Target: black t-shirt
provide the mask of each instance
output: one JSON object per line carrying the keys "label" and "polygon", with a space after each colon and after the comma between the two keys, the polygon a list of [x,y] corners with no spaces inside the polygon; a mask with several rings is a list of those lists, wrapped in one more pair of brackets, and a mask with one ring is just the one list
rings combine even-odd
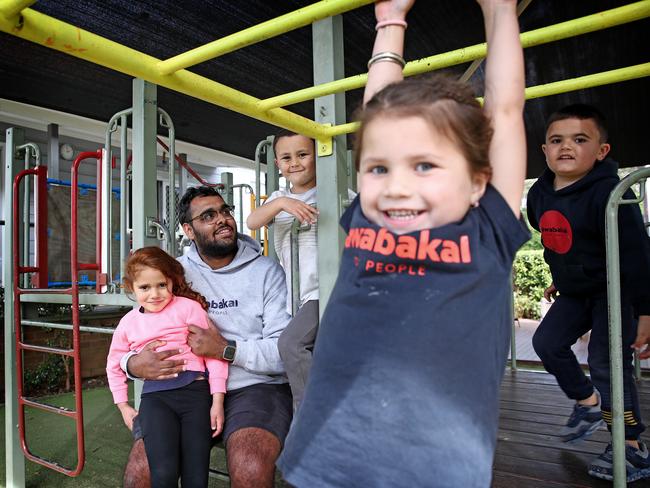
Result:
{"label": "black t-shirt", "polygon": [[278,463],[287,481],[298,487],[464,487],[490,486],[498,416],[498,391],[507,356],[511,324],[511,296],[510,271],[516,250],[529,238],[528,232],[495,189],[489,185],[479,207],[471,210],[461,222],[399,236],[368,221],[362,213],[358,197],[340,221],[348,233],[338,279],[322,319],[314,353],[314,360],[305,396]]}

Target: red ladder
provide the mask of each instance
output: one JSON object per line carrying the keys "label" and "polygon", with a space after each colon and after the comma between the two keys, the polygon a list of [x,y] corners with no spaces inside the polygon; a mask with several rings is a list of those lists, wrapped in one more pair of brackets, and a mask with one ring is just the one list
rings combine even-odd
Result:
{"label": "red ladder", "polygon": [[[81,366],[80,362],[79,297],[78,272],[83,269],[97,271],[96,288],[98,290],[107,277],[100,276],[101,242],[101,206],[101,150],[94,152],[83,152],[78,155],[71,168],[72,179],[71,194],[71,287],[66,289],[47,289],[47,275],[43,276],[43,270],[47,262],[47,254],[38,253],[37,267],[20,266],[20,251],[19,212],[19,189],[21,180],[28,175],[33,175],[37,178],[38,195],[36,212],[41,216],[40,222],[46,229],[48,220],[42,217],[47,207],[47,168],[42,166],[22,171],[16,176],[13,186],[13,216],[14,220],[13,245],[13,263],[16,358],[19,432],[22,449],[27,459],[61,473],[73,477],[78,476],[83,469],[85,458]],[[62,294],[71,295],[72,305],[73,344],[71,349],[66,349],[23,343],[20,296],[24,294]],[[59,355],[73,358],[75,406],[74,410],[39,402],[24,396],[23,351],[32,351]],[[77,464],[75,468],[68,468],[58,463],[33,454],[28,447],[25,435],[25,406],[35,408],[74,419],[77,442]],[[77,207],[78,191],[78,170],[80,163],[87,159],[95,159],[97,163],[97,179],[96,254],[95,263],[78,263],[78,237],[77,233],[78,217]],[[20,288],[19,283],[21,274],[37,272],[36,288]],[[46,232],[37,231],[38,242],[47,237]],[[42,248],[37,241],[37,250]]]}

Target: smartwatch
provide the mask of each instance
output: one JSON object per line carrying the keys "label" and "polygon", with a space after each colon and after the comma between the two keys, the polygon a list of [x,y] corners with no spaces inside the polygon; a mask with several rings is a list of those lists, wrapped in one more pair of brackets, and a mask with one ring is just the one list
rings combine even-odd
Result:
{"label": "smartwatch", "polygon": [[233,362],[236,352],[236,342],[231,340],[228,340],[226,345],[222,353],[222,359],[229,362]]}

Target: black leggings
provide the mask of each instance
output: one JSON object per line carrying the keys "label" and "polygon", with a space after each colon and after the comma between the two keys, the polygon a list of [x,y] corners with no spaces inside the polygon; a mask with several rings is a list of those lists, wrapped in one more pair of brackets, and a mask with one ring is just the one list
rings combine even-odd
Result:
{"label": "black leggings", "polygon": [[182,488],[207,488],[210,453],[212,444],[210,420],[209,414],[212,402],[207,380],[197,380],[186,386],[178,389],[147,393],[142,395],[138,418],[142,428],[146,453],[151,473],[151,488],[177,488],[180,474]]}

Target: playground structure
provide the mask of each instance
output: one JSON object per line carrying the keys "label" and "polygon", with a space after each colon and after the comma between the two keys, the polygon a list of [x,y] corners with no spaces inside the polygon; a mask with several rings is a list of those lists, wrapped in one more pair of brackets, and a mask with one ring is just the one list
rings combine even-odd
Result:
{"label": "playground structure", "polygon": [[[4,283],[7,290],[14,289],[14,296],[6,295],[6,351],[7,443],[7,485],[24,486],[24,457],[73,476],[83,469],[83,415],[81,409],[81,382],[77,377],[78,345],[66,351],[40,351],[74,356],[78,406],[74,412],[55,412],[74,418],[78,426],[78,466],[67,469],[31,454],[24,442],[23,407],[44,408],[23,397],[21,385],[14,374],[15,363],[20,374],[22,350],[39,350],[21,342],[21,308],[40,302],[71,303],[73,307],[73,336],[78,334],[80,325],[74,311],[81,304],[130,306],[118,285],[120,273],[114,272],[112,215],[113,163],[112,134],[120,130],[119,179],[119,263],[123,262],[130,249],[163,243],[169,254],[178,255],[176,205],[176,191],[168,191],[161,210],[152,186],[157,180],[155,164],[159,125],[165,128],[168,136],[169,170],[166,187],[176,189],[176,159],[174,126],[170,116],[156,104],[158,85],[318,139],[319,265],[321,300],[326,301],[334,282],[342,245],[338,221],[346,200],[351,172],[344,134],[355,131],[356,125],[345,121],[341,92],[364,86],[366,74],[342,79],[341,13],[366,4],[368,0],[324,1],[166,60],[159,60],[27,8],[33,1],[10,0],[0,2],[0,30],[133,76],[133,106],[117,114],[108,122],[105,147],[87,156],[97,160],[96,250],[94,263],[78,263],[76,238],[71,237],[71,288],[54,291],[48,287],[45,189],[46,173],[34,150],[35,168],[23,169],[15,157],[16,151],[30,152],[20,128],[7,130],[5,156],[5,209],[13,208],[13,220],[6,219],[3,257],[13,256],[14,272],[5,265]],[[261,100],[185,70],[192,65],[313,22],[314,45],[319,47],[319,63],[315,63],[315,87]],[[650,1],[646,0],[567,22],[521,34],[523,46],[529,47],[650,17]],[[526,89],[527,99],[648,76],[650,62]],[[480,44],[408,63],[403,73],[407,76],[479,59],[485,56],[486,44]],[[21,194],[20,181],[31,174],[35,177],[35,239],[34,266],[27,264],[31,252],[27,244],[30,194],[25,183]],[[621,462],[622,405],[613,404],[614,423],[616,486],[624,486],[624,466]],[[316,98],[316,121],[308,120],[280,107]],[[245,189],[226,175],[219,185],[227,203],[234,203],[234,189],[239,189],[240,203]],[[258,172],[262,162],[272,169],[271,140],[261,141],[255,153]],[[94,290],[80,289],[78,270],[95,272]],[[72,172],[72,237],[77,230],[75,206],[78,184]],[[267,172],[267,193],[278,186],[277,172]],[[127,171],[128,117],[131,121],[131,165]],[[261,192],[259,185],[251,193],[259,204]],[[643,173],[624,183],[648,176]],[[181,183],[178,190],[181,195],[185,187]],[[32,273],[31,284],[24,278]],[[84,159],[76,158],[75,167]],[[620,363],[614,373],[620,375]]]}

